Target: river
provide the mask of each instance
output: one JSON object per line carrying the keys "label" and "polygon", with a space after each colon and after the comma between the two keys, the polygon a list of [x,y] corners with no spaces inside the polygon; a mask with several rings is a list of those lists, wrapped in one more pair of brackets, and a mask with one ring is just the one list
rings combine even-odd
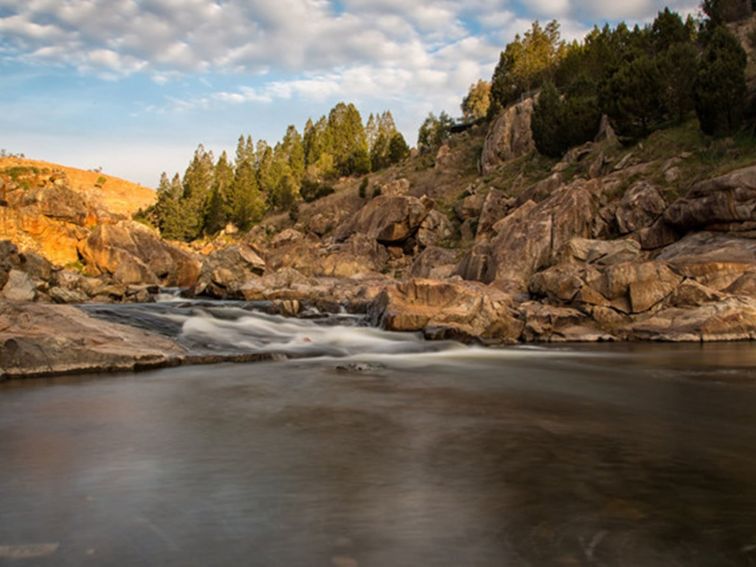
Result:
{"label": "river", "polygon": [[330,566],[347,567],[566,565],[684,566],[756,565],[756,347],[750,344],[517,347],[494,350],[443,343],[368,328],[350,315],[288,320],[258,311],[266,306],[173,301],[147,306],[88,307],[96,315],[160,330],[199,352],[260,352],[274,358],[266,362],[174,368],[135,374],[38,379],[0,384],[0,565]]}

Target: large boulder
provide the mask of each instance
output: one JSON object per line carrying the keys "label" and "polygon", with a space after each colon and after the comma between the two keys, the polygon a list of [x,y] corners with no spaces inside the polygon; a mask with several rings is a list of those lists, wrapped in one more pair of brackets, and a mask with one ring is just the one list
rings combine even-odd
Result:
{"label": "large boulder", "polygon": [[535,149],[531,127],[531,123],[534,106],[534,100],[530,98],[522,102],[511,106],[501,112],[492,123],[485,139],[480,162],[481,170],[484,175],[489,174],[501,164],[529,153]]}
{"label": "large boulder", "polygon": [[623,235],[632,233],[651,226],[661,217],[667,206],[665,199],[657,187],[646,182],[638,182],[627,191],[618,204],[615,215],[619,233]]}
{"label": "large boulder", "polygon": [[491,244],[491,266],[497,286],[512,293],[525,293],[531,275],[555,263],[562,248],[575,237],[589,238],[592,234],[599,197],[602,189],[600,182],[579,180],[557,190],[554,194],[537,204],[532,201],[528,201],[492,227],[496,235]]}
{"label": "large boulder", "polygon": [[733,284],[745,274],[756,271],[756,240],[737,236],[737,234],[723,234],[704,231],[690,234],[678,242],[667,247],[658,255],[658,259],[667,263],[684,276],[694,279],[700,283],[718,290],[724,290]]}
{"label": "large boulder", "polygon": [[414,197],[400,195],[394,196],[386,196],[382,195],[373,199],[353,216],[338,233],[338,239],[343,240],[356,233],[364,234],[385,245],[394,245],[401,244],[416,234],[421,225],[428,215],[431,207],[430,203],[426,202]]}
{"label": "large boulder", "polygon": [[35,300],[36,296],[36,288],[30,276],[26,273],[12,268],[8,274],[6,283],[0,292],[0,295],[7,300],[18,302],[30,302]]}
{"label": "large boulder", "polygon": [[454,338],[499,343],[512,343],[518,339],[523,327],[514,310],[511,296],[493,288],[472,282],[413,279],[385,289],[375,300],[368,311],[372,322],[388,330],[416,332],[421,331],[432,338]]}
{"label": "large boulder", "polygon": [[439,244],[452,238],[454,234],[454,228],[447,216],[433,208],[419,226],[416,235],[417,242],[423,247],[434,246]]}
{"label": "large boulder", "polygon": [[445,279],[451,276],[454,272],[458,254],[456,251],[434,246],[429,246],[418,255],[414,260],[410,268],[410,276],[414,278]]}
{"label": "large boulder", "polygon": [[266,263],[252,248],[245,244],[228,246],[207,256],[203,262],[201,274],[195,288],[195,293],[220,298],[237,298],[241,296],[241,289],[248,282],[264,274],[266,269]]}
{"label": "large boulder", "polygon": [[646,318],[633,323],[627,330],[629,339],[674,342],[738,341],[745,340],[756,340],[756,299],[749,297],[728,297],[718,301],[704,303],[697,307],[673,307],[657,312]]}
{"label": "large boulder", "polygon": [[89,267],[97,273],[105,273],[111,275],[118,281],[125,284],[145,283],[184,287],[194,286],[200,273],[201,264],[192,255],[164,241],[152,230],[140,224],[128,221],[124,221],[111,225],[98,225],[79,246],[79,252]]}
{"label": "large boulder", "polygon": [[732,224],[756,222],[756,165],[713,179],[701,182],[693,186],[685,197],[679,199],[670,205],[664,214],[665,221],[674,227],[686,230],[690,230],[719,225],[727,225],[730,229]]}
{"label": "large boulder", "polygon": [[73,306],[23,303],[0,302],[0,379],[54,374],[125,370],[178,364],[187,355],[185,351],[170,339],[140,329],[93,318]]}

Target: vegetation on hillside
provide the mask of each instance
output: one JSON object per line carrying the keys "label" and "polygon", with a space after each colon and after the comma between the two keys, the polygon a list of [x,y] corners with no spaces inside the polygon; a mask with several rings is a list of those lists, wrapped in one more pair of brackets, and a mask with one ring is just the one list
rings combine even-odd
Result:
{"label": "vegetation on hillside", "polygon": [[558,22],[554,21],[543,27],[536,21],[529,31],[506,46],[492,77],[490,116],[509,105],[540,92],[533,116],[533,133],[538,150],[546,156],[559,157],[569,148],[594,138],[602,114],[607,115],[621,139],[630,142],[644,138],[656,130],[683,123],[696,111],[703,133],[716,136],[730,136],[742,128],[746,91],[745,80],[746,55],[739,43],[723,24],[728,18],[720,15],[731,10],[725,0],[706,2],[704,8],[707,18],[699,22],[666,9],[649,26],[629,28],[624,22],[614,27],[594,28],[582,41],[566,42],[561,38]]}
{"label": "vegetation on hillside", "polygon": [[157,204],[145,214],[147,220],[159,228],[165,238],[190,241],[204,235],[216,234],[230,222],[244,230],[257,222],[268,212],[291,211],[300,200],[311,201],[332,193],[331,182],[342,176],[360,175],[383,169],[404,159],[409,155],[409,147],[397,128],[390,112],[369,116],[366,125],[354,104],[338,103],[327,115],[316,121],[308,120],[301,135],[294,125],[288,127],[282,140],[272,147],[263,139],[254,144],[251,136],[240,136],[233,161],[225,152],[217,159],[200,144],[183,176],[176,175],[171,179],[164,172],[159,183]]}

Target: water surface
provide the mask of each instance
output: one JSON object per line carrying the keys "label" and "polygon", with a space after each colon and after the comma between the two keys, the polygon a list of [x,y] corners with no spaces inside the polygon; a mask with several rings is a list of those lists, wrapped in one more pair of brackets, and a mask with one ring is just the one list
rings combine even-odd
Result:
{"label": "water surface", "polygon": [[[71,377],[0,384],[0,565],[103,565],[418,566],[589,565],[668,566],[756,564],[756,349],[751,345],[627,345],[488,351],[451,344],[429,345],[416,337],[397,337],[341,320],[302,330],[300,323],[246,314],[216,318],[198,311],[182,319],[172,310],[165,331],[204,348],[270,348],[311,357],[277,362],[170,369],[130,375]],[[185,322],[194,317],[226,331],[215,336]],[[273,327],[268,335],[259,332],[260,321]]]}

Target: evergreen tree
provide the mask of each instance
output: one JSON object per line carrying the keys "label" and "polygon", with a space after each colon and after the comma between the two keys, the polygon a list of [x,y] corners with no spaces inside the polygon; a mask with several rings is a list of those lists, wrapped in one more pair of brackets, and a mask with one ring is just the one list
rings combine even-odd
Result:
{"label": "evergreen tree", "polygon": [[454,123],[450,116],[447,113],[443,112],[437,117],[431,112],[421,126],[418,133],[418,149],[423,153],[433,153],[443,144],[450,134],[450,130]]}
{"label": "evergreen tree", "polygon": [[626,63],[612,76],[602,93],[602,107],[612,120],[619,134],[630,139],[636,139],[646,136],[658,126],[665,116],[665,109],[663,97],[663,81],[656,59],[645,54],[640,54],[633,61]]}
{"label": "evergreen tree", "polygon": [[691,71],[698,68],[699,53],[697,49],[693,43],[677,43],[672,45],[663,53],[659,57],[659,68],[661,72],[662,88],[662,97],[665,108],[671,119],[681,124],[694,109],[695,104],[694,97],[695,91],[696,73]]}
{"label": "evergreen tree", "polygon": [[204,146],[200,144],[195,152],[194,156],[184,175],[183,182],[183,196],[181,200],[182,215],[184,222],[184,232],[183,239],[192,240],[201,235],[203,227],[206,207],[214,183],[214,159],[212,153],[205,150]]}
{"label": "evergreen tree", "polygon": [[253,166],[247,159],[237,165],[234,176],[231,205],[231,221],[243,230],[248,229],[251,225],[260,220],[265,212],[265,204],[264,199],[259,190],[257,180]]}
{"label": "evergreen tree", "polygon": [[402,134],[397,131],[393,135],[389,144],[388,159],[389,165],[398,163],[409,157],[410,149]]}
{"label": "evergreen tree", "polygon": [[562,103],[559,93],[553,83],[547,82],[540,94],[532,115],[531,126],[534,141],[539,152],[544,155],[551,157],[561,157],[566,150],[565,143],[562,137]]}
{"label": "evergreen tree", "polygon": [[370,158],[366,133],[359,112],[353,104],[347,104],[340,102],[330,111],[328,119],[328,148],[333,157],[338,172],[342,175],[349,175],[369,172],[370,166]]}
{"label": "evergreen tree", "polygon": [[558,63],[564,54],[565,44],[561,39],[558,21],[552,21],[544,29],[537,20],[523,37],[517,35],[514,41],[507,45],[494,72],[491,83],[491,105],[489,111],[490,115],[515,102],[523,95],[536,89],[552,76]]}
{"label": "evergreen tree", "polygon": [[746,90],[745,75],[747,57],[738,40],[723,26],[716,27],[709,37],[699,66],[697,79],[695,85],[695,106],[702,131],[708,135],[723,136],[733,134],[741,126],[745,103]]}
{"label": "evergreen tree", "polygon": [[463,117],[468,121],[474,121],[483,118],[487,116],[491,100],[491,83],[480,79],[478,82],[471,85],[468,93],[463,100],[461,107],[463,113]]}
{"label": "evergreen tree", "polygon": [[232,213],[232,208],[231,204],[234,185],[234,169],[228,161],[227,153],[223,151],[215,167],[213,188],[210,195],[205,214],[204,228],[204,232],[208,234],[215,234],[224,228]]}
{"label": "evergreen tree", "polygon": [[299,185],[304,177],[305,171],[305,155],[303,141],[302,137],[294,126],[290,125],[287,130],[282,142],[282,151],[287,159],[288,163],[294,183]]}
{"label": "evergreen tree", "polygon": [[157,201],[155,205],[155,215],[157,222],[157,226],[160,231],[163,238],[175,240],[183,238],[183,233],[181,227],[179,198],[181,198],[182,190],[180,186],[180,181],[178,187],[170,182],[166,173],[164,171],[161,176],[157,192]]}

